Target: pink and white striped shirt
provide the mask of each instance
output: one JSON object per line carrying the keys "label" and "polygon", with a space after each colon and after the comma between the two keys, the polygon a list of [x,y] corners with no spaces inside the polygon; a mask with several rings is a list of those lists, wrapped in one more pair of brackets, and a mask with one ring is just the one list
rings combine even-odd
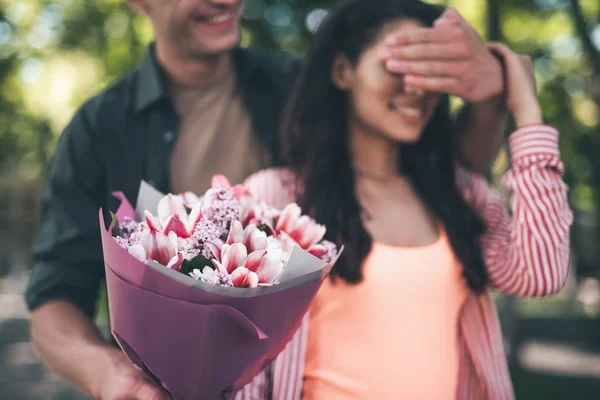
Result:
{"label": "pink and white striped shirt", "polygon": [[[573,218],[567,199],[567,186],[562,182],[563,167],[558,150],[558,133],[554,128],[543,125],[530,125],[517,130],[508,138],[513,165],[504,178],[504,185],[511,191],[510,212],[506,202],[482,177],[458,168],[457,178],[465,200],[478,211],[486,224],[487,230],[481,242],[484,259],[490,275],[492,289],[516,296],[547,296],[557,293],[563,286],[568,275],[570,250],[569,231]],[[457,400],[509,400],[514,398],[499,324],[494,303],[489,293],[481,295],[470,294],[465,304],[459,321],[460,333],[460,362]],[[300,400],[308,330],[308,315],[292,340],[267,371],[262,373],[236,395],[235,400]],[[294,174],[286,169],[270,169],[255,173],[246,181],[254,194],[279,208],[294,200]]]}

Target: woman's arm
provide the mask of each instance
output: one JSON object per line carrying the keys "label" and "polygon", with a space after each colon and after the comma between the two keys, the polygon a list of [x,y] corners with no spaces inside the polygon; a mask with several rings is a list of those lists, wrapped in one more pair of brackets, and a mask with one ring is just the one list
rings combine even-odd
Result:
{"label": "woman's arm", "polygon": [[481,241],[483,256],[490,275],[492,287],[505,293],[523,296],[544,296],[556,293],[563,287],[568,274],[570,249],[569,230],[574,218],[567,200],[567,187],[562,180],[563,168],[558,149],[558,133],[554,128],[543,125],[522,126],[509,137],[509,145],[514,167],[504,177],[505,187],[512,191],[509,210],[505,200],[489,186],[483,177],[467,173],[471,182],[465,186],[465,198],[480,214],[486,224],[486,232]]}

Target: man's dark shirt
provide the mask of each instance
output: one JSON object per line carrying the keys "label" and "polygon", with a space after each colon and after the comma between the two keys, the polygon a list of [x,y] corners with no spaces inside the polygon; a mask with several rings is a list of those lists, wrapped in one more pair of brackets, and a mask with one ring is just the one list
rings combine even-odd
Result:
{"label": "man's dark shirt", "polygon": [[[89,316],[93,316],[100,283],[105,277],[98,216],[99,209],[116,210],[119,201],[111,195],[112,191],[122,191],[131,203],[135,204],[140,181],[146,180],[162,192],[170,192],[169,175],[169,157],[177,136],[179,121],[170,97],[167,82],[150,46],[141,65],[109,88],[86,102],[78,111],[61,136],[48,172],[41,205],[41,219],[34,245],[34,265],[26,296],[27,305],[31,311],[50,300],[60,299],[67,300],[78,306]],[[245,49],[235,49],[234,64],[238,83],[251,118],[253,131],[268,149],[274,165],[281,165],[279,134],[280,120],[287,98],[300,69],[300,60],[291,55],[280,53],[266,53]]]}

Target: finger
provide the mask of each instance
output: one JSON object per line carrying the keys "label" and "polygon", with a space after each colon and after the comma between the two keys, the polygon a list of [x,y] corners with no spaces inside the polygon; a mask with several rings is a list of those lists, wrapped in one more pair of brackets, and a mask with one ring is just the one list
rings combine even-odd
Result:
{"label": "finger", "polygon": [[418,89],[431,92],[440,92],[444,93],[453,92],[457,91],[459,84],[458,79],[451,77],[429,77],[410,75],[404,77],[405,85]]}
{"label": "finger", "polygon": [[435,22],[434,20],[434,26],[438,26],[439,24],[444,25],[457,25],[461,24],[464,20],[460,14],[456,9],[452,8],[447,8],[444,12]]}
{"label": "finger", "polygon": [[138,390],[135,397],[136,400],[169,400],[168,395],[157,387],[151,384],[142,384]]}
{"label": "finger", "polygon": [[389,72],[399,74],[407,74],[429,76],[459,76],[468,72],[469,68],[469,63],[465,61],[425,61],[403,60],[391,59],[386,62],[386,67]]}
{"label": "finger", "polygon": [[513,58],[516,54],[507,46],[504,43],[500,42],[492,42],[487,44],[488,49],[494,51],[501,56],[506,59],[509,58],[513,59]]}
{"label": "finger", "polygon": [[386,44],[390,46],[400,45],[404,45],[420,43],[447,42],[460,37],[463,33],[460,27],[454,26],[446,26],[438,28],[418,28],[402,30],[402,31],[390,34],[386,39]]}
{"label": "finger", "polygon": [[457,60],[469,58],[469,49],[464,43],[456,42],[450,42],[442,44],[437,43],[419,44],[414,44],[405,46],[401,46],[388,49],[387,53],[388,59],[409,60]]}

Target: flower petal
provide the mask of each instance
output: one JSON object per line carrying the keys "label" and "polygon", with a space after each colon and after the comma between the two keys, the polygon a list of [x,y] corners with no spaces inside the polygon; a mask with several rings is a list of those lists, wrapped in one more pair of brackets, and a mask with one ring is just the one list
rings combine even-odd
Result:
{"label": "flower petal", "polygon": [[244,267],[241,267],[237,269],[231,274],[231,276],[234,287],[241,287],[245,283],[246,279],[247,276],[250,271]]}
{"label": "flower petal", "polygon": [[222,250],[224,244],[221,240],[217,238],[209,241],[205,243],[205,246],[209,248],[210,251],[213,255],[215,257],[219,260],[221,260]]}
{"label": "flower petal", "polygon": [[223,257],[222,262],[223,265],[227,271],[230,274],[239,267],[243,266],[247,258],[247,250],[245,246],[241,243],[235,243],[229,247]]}
{"label": "flower petal", "polygon": [[234,194],[235,198],[239,200],[245,197],[250,197],[251,195],[250,189],[246,186],[242,184],[238,184],[238,185],[233,186]]}
{"label": "flower petal", "polygon": [[317,224],[311,217],[304,215],[297,219],[296,224],[291,231],[287,231],[290,237],[297,242],[299,246],[306,250],[312,245],[321,240],[327,231],[324,226]]}
{"label": "flower petal", "polygon": [[258,283],[258,276],[253,272],[243,267],[240,267],[234,271],[231,275],[233,286],[242,288],[257,287]]}
{"label": "flower petal", "polygon": [[277,221],[276,230],[288,232],[295,226],[296,222],[301,216],[301,208],[295,203],[289,203],[283,210]]}
{"label": "flower petal", "polygon": [[186,225],[188,232],[192,235],[197,224],[203,217],[202,206],[202,199],[196,203],[194,205],[191,209],[190,213],[187,219],[187,223]]}
{"label": "flower petal", "polygon": [[251,253],[248,256],[245,263],[245,267],[249,270],[255,272],[261,267],[261,263],[263,263],[263,257],[268,253],[264,250],[259,250]]}
{"label": "flower petal", "polygon": [[259,283],[273,283],[283,270],[283,265],[282,254],[277,251],[266,252],[266,253],[260,266],[256,273],[259,279]]}
{"label": "flower petal", "polygon": [[172,269],[176,271],[180,271],[181,266],[184,260],[183,252],[179,252],[170,260],[166,267],[170,269]]}
{"label": "flower petal", "polygon": [[219,185],[223,185],[227,187],[231,187],[231,185],[229,181],[224,175],[220,174],[214,174],[211,180],[211,187],[215,187]]}
{"label": "flower petal", "polygon": [[184,238],[190,238],[190,233],[187,228],[185,223],[181,219],[181,218],[177,213],[166,218],[164,224],[164,228],[163,233],[166,234],[173,232],[179,237]]}
{"label": "flower petal", "polygon": [[158,216],[158,220],[164,225],[167,218],[172,215],[179,215],[182,220],[187,220],[187,211],[185,208],[183,200],[181,196],[170,194],[168,194],[159,201],[157,209]]}
{"label": "flower petal", "polygon": [[[211,261],[215,267],[218,272],[224,273],[228,273],[226,269],[218,260],[214,259],[211,260]],[[205,268],[207,268],[206,266]]]}
{"label": "flower petal", "polygon": [[231,225],[230,231],[226,242],[227,244],[242,243],[244,242],[244,229],[240,221],[235,220]]}
{"label": "flower petal", "polygon": [[140,261],[145,262],[147,261],[146,251],[142,245],[140,244],[134,244],[128,248],[128,252],[134,257]]}
{"label": "flower petal", "polygon": [[321,258],[328,253],[328,249],[324,246],[319,244],[315,244],[310,247],[307,251],[314,256],[318,258]]}
{"label": "flower petal", "polygon": [[244,231],[244,238],[243,243],[247,248],[249,252],[265,249],[267,246],[267,234],[259,230],[256,225],[252,224],[248,225]]}
{"label": "flower petal", "polygon": [[176,254],[176,250],[167,236],[159,232],[152,232],[143,238],[140,243],[145,249],[147,258],[156,261],[165,267]]}
{"label": "flower petal", "polygon": [[151,232],[152,231],[156,232],[158,231],[162,231],[162,229],[161,225],[157,219],[147,210],[144,212],[146,223]]}
{"label": "flower petal", "polygon": [[251,271],[250,271],[247,276],[246,283],[247,281],[247,285],[244,287],[253,288],[258,286],[259,279],[257,274]]}
{"label": "flower petal", "polygon": [[191,209],[200,201],[200,198],[194,193],[190,191],[188,191],[180,194],[180,196],[183,201],[184,205],[186,208]]}

